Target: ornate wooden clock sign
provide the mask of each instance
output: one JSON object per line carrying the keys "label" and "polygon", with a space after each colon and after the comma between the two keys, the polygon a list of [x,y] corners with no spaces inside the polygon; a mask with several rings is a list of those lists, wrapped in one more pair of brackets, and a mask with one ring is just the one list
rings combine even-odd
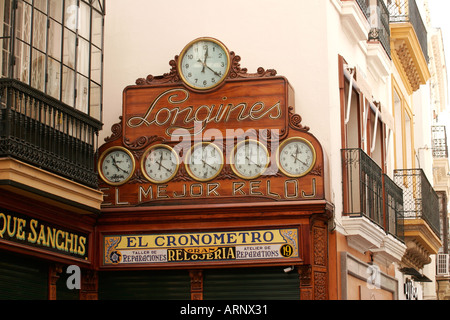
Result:
{"label": "ornate wooden clock sign", "polygon": [[123,95],[123,111],[120,122],[112,126],[112,134],[99,149],[98,171],[100,178],[100,186],[105,195],[104,207],[173,205],[182,204],[280,201],[324,199],[324,165],[321,145],[301,122],[301,117],[294,113],[294,92],[286,78],[276,75],[276,71],[259,68],[256,73],[248,73],[246,69],[240,67],[240,57],[229,51],[223,43],[215,39],[203,37],[192,41],[170,63],[171,71],[161,76],[149,76],[137,80],[135,85],[125,88]]}

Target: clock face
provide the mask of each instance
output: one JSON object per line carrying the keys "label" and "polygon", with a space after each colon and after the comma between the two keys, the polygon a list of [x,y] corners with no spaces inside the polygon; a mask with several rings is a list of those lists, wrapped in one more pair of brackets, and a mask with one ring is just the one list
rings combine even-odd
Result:
{"label": "clock face", "polygon": [[216,39],[210,38],[200,38],[191,42],[185,47],[180,55],[178,62],[178,69],[183,82],[194,89],[201,90],[206,90],[211,89],[219,85],[224,80],[228,73],[230,66],[230,60],[228,51],[224,45]]}
{"label": "clock face", "polygon": [[279,147],[279,151],[277,154],[277,160],[280,170],[286,175],[292,177],[298,177],[306,175],[313,167],[315,163],[316,157],[315,149],[310,142],[305,139],[298,137],[288,139],[282,143]]}
{"label": "clock face", "polygon": [[144,153],[142,163],[142,171],[145,177],[150,181],[154,183],[162,183],[166,182],[170,180],[174,177],[177,172],[179,164],[178,157],[175,151],[171,147],[164,145],[160,144],[151,147]]}
{"label": "clock face", "polygon": [[246,179],[253,179],[259,177],[265,171],[269,164],[269,156],[266,147],[259,142],[258,141],[249,139],[249,140],[242,141],[237,144],[231,156],[231,167],[235,174],[240,177]]}
{"label": "clock face", "polygon": [[207,181],[212,179],[216,177],[220,172],[223,166],[223,154],[219,147],[212,143],[203,142],[194,145],[190,150],[186,156],[185,166],[188,173],[191,177],[199,181]]}
{"label": "clock face", "polygon": [[101,178],[107,183],[113,185],[119,185],[124,183],[128,181],[131,177],[134,171],[135,166],[135,162],[133,157],[131,153],[126,149],[121,147],[112,147],[103,153],[99,161],[99,166],[98,170]]}

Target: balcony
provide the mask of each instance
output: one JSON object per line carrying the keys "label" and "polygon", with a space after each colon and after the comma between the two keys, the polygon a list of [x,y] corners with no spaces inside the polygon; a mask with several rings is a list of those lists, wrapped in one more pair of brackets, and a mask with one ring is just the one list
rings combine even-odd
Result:
{"label": "balcony", "polygon": [[343,149],[342,153],[344,184],[344,214],[351,217],[364,216],[387,232],[400,239],[403,239],[403,219],[402,215],[403,201],[402,190],[386,175],[382,174],[381,168],[361,149]]}
{"label": "balcony", "polygon": [[442,244],[440,237],[439,201],[438,196],[427,179],[422,169],[403,169],[394,171],[394,182],[403,189],[403,202],[404,232],[405,242],[408,248],[403,261],[408,267],[412,267],[418,269],[422,269],[424,265],[431,262],[430,255],[437,253]]}
{"label": "balcony", "polygon": [[381,168],[361,149],[342,149],[343,189],[344,199],[343,224],[346,229],[349,245],[362,252],[371,251],[380,255],[392,261],[400,261],[404,253],[403,234],[403,197],[402,190],[387,175],[383,174]]}
{"label": "balcony", "polygon": [[101,127],[101,123],[85,114],[65,105],[59,101],[50,97],[31,87],[18,81],[10,79],[0,79],[0,158],[12,158],[91,188],[97,188],[97,175],[95,171],[95,154],[98,132]]}
{"label": "balcony", "polygon": [[432,126],[432,150],[433,158],[448,158],[448,151],[447,142],[446,131],[446,127],[442,125],[438,125],[440,126]]}
{"label": "balcony", "polygon": [[430,73],[428,69],[427,32],[415,0],[398,0],[391,1],[388,7],[390,18],[391,47],[394,63],[395,62],[410,94],[415,91],[430,78]]}

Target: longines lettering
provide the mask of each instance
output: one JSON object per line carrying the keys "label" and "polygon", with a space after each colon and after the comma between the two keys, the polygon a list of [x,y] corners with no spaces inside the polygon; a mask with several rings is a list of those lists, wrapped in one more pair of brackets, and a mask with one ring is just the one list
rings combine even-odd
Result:
{"label": "longines lettering", "polygon": [[[171,188],[166,184],[154,185],[152,184],[136,185],[138,190],[132,191],[133,197],[138,204],[156,200],[172,199],[191,198],[207,198],[233,196],[251,196],[268,197],[274,199],[289,199],[287,200],[312,198],[316,196],[316,180],[314,177],[309,185],[302,184],[296,179],[287,179],[276,189],[271,180],[264,181],[258,180],[229,182],[230,186],[221,185],[219,182],[199,183],[185,183],[181,184],[176,188]],[[105,199],[104,206],[114,205],[126,205],[131,204],[127,201],[123,201],[122,198],[130,198],[125,195],[120,193],[120,188],[102,188]]]}
{"label": "longines lettering", "polygon": [[[259,101],[253,103],[241,102],[236,104],[230,103],[225,103],[228,97],[222,97],[222,101],[217,104],[195,106],[191,105],[183,106],[184,103],[189,104],[190,93],[186,90],[177,88],[168,90],[160,94],[151,104],[143,116],[131,116],[126,123],[129,128],[137,128],[143,125],[148,126],[154,125],[159,126],[167,126],[166,131],[167,135],[172,135],[174,130],[179,129],[185,129],[189,131],[194,131],[194,122],[200,122],[202,125],[200,130],[203,131],[208,123],[214,122],[217,123],[222,122],[226,123],[232,120],[243,121],[248,119],[253,121],[257,121],[265,117],[274,120],[282,117],[281,103],[280,101],[267,105],[265,102]],[[200,132],[192,132],[192,134],[197,134]],[[179,124],[181,118],[183,124]]]}

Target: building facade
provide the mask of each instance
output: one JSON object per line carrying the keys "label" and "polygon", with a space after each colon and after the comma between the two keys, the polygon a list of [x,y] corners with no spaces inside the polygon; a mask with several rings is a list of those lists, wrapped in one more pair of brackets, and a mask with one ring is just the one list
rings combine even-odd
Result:
{"label": "building facade", "polygon": [[[47,133],[56,139],[44,145],[72,156],[78,165],[89,164],[88,176],[94,175],[93,183],[68,176],[47,159],[46,165],[22,160],[23,149],[10,149],[1,159],[10,164],[5,171],[4,230],[12,221],[55,231],[55,248],[59,242],[55,225],[78,239],[86,238],[86,257],[68,257],[24,244],[11,237],[0,239],[1,252],[19,259],[32,258],[45,265],[61,262],[63,266],[81,263],[84,285],[80,291],[80,298],[103,299],[298,299],[303,300],[438,299],[433,260],[444,242],[442,223],[439,218],[439,191],[434,189],[432,142],[434,69],[426,19],[426,1],[411,0],[229,1],[226,5],[196,1],[196,7],[181,1],[153,3],[144,0],[107,2],[85,1],[27,1],[4,1],[3,74],[6,85],[2,96],[5,126],[0,136],[5,145],[17,141],[41,147],[35,137]],[[30,189],[31,180],[17,184],[13,165],[22,165],[30,163],[31,169],[50,174],[85,191],[77,200],[63,201],[44,186]],[[27,101],[42,101],[28,96],[28,89],[48,100],[65,107],[56,111],[27,111]],[[54,209],[34,214],[29,201],[16,202],[25,193]],[[26,100],[7,86],[27,88]],[[55,287],[62,268],[51,273]],[[40,23],[48,26],[45,32],[37,32]],[[83,141],[72,149],[72,138]],[[51,244],[51,235],[45,234],[47,244]],[[37,121],[37,113],[47,115]],[[81,149],[86,155],[70,151]]]}
{"label": "building facade", "polygon": [[[0,218],[1,222],[0,257],[0,295],[2,299],[23,299],[90,298],[92,289],[96,293],[91,274],[94,266],[94,230],[97,216],[101,211],[102,195],[97,186],[98,179],[94,164],[98,134],[101,128],[101,98],[104,6],[102,1],[14,1],[6,0],[0,2],[1,28],[1,62],[2,70],[0,82],[1,101],[0,112]],[[69,290],[66,285],[67,269],[72,264],[83,270],[79,290]]]}

